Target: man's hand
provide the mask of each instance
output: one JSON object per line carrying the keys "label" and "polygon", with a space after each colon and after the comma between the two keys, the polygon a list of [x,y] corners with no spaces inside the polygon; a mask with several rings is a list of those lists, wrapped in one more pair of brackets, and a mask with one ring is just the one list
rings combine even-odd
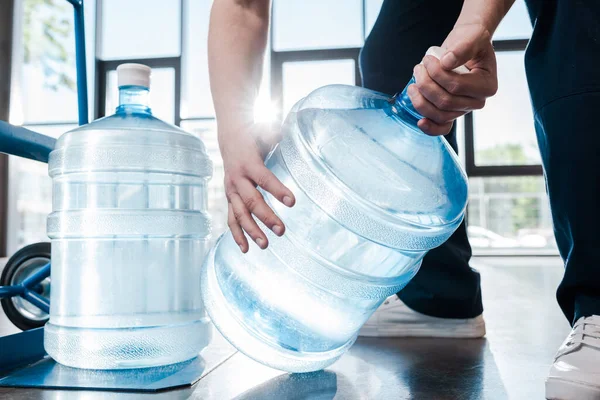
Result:
{"label": "man's hand", "polygon": [[209,74],[218,127],[219,144],[224,164],[225,180],[225,190],[228,202],[228,224],[234,239],[244,253],[249,247],[244,231],[263,249],[268,245],[267,238],[254,219],[253,215],[277,235],[283,235],[285,226],[265,201],[257,187],[271,194],[279,201],[290,207],[294,205],[294,195],[264,166],[264,158],[278,140],[280,128],[262,127],[254,124],[253,108],[259,91],[263,68],[263,60],[268,38],[271,4],[271,0],[214,0],[211,11],[208,45]]}
{"label": "man's hand", "polygon": [[[486,98],[493,96],[498,88],[496,59],[492,45],[490,32],[481,24],[463,24],[455,27],[441,46],[446,51],[440,61],[432,56],[425,56],[422,63],[414,67],[414,75],[417,83],[408,87],[408,94],[416,110],[425,117],[418,122],[419,128],[424,132],[431,135],[444,135],[450,132],[455,119],[473,110],[483,108]],[[451,71],[464,64],[471,72],[462,74]]]}
{"label": "man's hand", "polygon": [[230,128],[219,128],[219,142],[224,163],[225,179],[225,189],[228,202],[228,224],[234,239],[244,253],[248,251],[248,242],[245,236],[244,231],[263,249],[269,245],[264,233],[259,227],[251,215],[255,216],[278,236],[283,235],[285,228],[283,223],[266,203],[257,186],[272,194],[276,199],[289,207],[293,206],[295,202],[294,196],[264,164],[264,156],[271,150],[278,139],[278,134],[272,134],[273,130],[278,128],[255,125],[247,128],[239,128],[234,131]]}

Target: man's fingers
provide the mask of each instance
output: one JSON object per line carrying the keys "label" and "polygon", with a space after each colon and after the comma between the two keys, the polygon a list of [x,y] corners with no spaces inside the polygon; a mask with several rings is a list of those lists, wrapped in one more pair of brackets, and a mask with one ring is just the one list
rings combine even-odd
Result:
{"label": "man's fingers", "polygon": [[418,123],[418,127],[425,133],[432,136],[436,136],[445,135],[449,133],[453,126],[453,122],[442,124],[438,124],[426,118],[422,118]]}
{"label": "man's fingers", "polygon": [[410,85],[408,89],[408,94],[413,106],[420,114],[438,124],[444,124],[448,122],[451,122],[465,113],[463,112],[450,112],[441,110],[424,97],[417,87],[416,85]]}
{"label": "man's fingers", "polygon": [[251,215],[239,194],[232,194],[229,199],[232,207],[233,217],[241,227],[253,240],[261,249],[265,249],[268,245],[268,240]]}
{"label": "man's fingers", "polygon": [[429,77],[450,94],[458,96],[463,96],[475,98],[486,98],[494,95],[497,91],[498,86],[495,73],[479,68],[472,69],[469,73],[461,74],[443,69],[440,62],[434,56],[425,56],[423,63]]}
{"label": "man's fingers", "polygon": [[271,194],[282,203],[291,208],[295,203],[295,198],[293,194],[267,167],[262,164],[255,164],[247,171],[250,178],[257,185]]}
{"label": "man's fingers", "polygon": [[232,204],[228,202],[228,225],[235,242],[237,243],[243,253],[246,253],[248,250],[248,243],[246,238],[241,228],[234,215]]}
{"label": "man's fingers", "polygon": [[247,209],[253,214],[262,222],[273,231],[276,235],[281,236],[284,232],[284,224],[277,216],[265,201],[263,197],[250,181],[246,180],[238,181],[238,192]]}
{"label": "man's fingers", "polygon": [[[463,113],[453,117],[455,118],[469,111],[482,108],[485,104],[485,98],[477,98],[451,94],[436,82],[429,76],[425,67],[421,65],[417,65],[414,70],[414,74],[416,79],[416,85],[421,95],[437,108],[442,111]],[[447,122],[438,120],[433,118],[437,122]],[[422,114],[428,117],[429,115]]]}

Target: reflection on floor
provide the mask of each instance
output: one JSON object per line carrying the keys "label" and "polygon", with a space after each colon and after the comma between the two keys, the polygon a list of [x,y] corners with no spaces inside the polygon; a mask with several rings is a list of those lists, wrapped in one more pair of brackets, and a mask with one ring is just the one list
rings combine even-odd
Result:
{"label": "reflection on floor", "polygon": [[[191,388],[151,395],[97,392],[85,392],[85,399],[134,399],[147,397],[154,399],[288,399],[388,399],[543,399],[545,377],[555,351],[570,329],[555,301],[555,289],[562,275],[562,263],[556,258],[476,258],[472,265],[481,271],[487,329],[488,333],[485,339],[474,340],[430,339],[388,339],[360,338],[347,355],[327,370],[316,373],[290,375],[260,365],[238,353]],[[22,389],[17,390],[0,388],[0,398],[21,399],[73,399],[83,397],[83,392]],[[4,318],[0,323],[3,335],[8,333]]]}

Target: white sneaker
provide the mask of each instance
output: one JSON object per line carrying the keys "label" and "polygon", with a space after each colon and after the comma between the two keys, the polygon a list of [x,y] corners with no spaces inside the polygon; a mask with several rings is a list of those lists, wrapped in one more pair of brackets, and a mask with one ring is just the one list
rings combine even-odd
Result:
{"label": "white sneaker", "polygon": [[581,318],[577,321],[568,337],[558,350],[546,381],[546,398],[554,400],[600,400],[600,316],[596,315],[586,318]]}
{"label": "white sneaker", "polygon": [[363,326],[359,332],[359,336],[374,337],[427,337],[450,338],[479,338],[485,336],[485,323],[482,315],[468,319],[456,319],[432,317],[418,312],[411,309],[400,300],[396,294],[388,298],[375,312]]}

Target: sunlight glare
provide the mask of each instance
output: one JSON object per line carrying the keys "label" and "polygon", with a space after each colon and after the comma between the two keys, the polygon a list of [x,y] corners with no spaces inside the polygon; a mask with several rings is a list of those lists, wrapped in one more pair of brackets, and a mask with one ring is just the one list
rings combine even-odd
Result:
{"label": "sunlight glare", "polygon": [[269,98],[265,96],[259,96],[256,101],[254,107],[254,123],[270,123],[274,121],[276,117],[277,113],[276,108]]}

